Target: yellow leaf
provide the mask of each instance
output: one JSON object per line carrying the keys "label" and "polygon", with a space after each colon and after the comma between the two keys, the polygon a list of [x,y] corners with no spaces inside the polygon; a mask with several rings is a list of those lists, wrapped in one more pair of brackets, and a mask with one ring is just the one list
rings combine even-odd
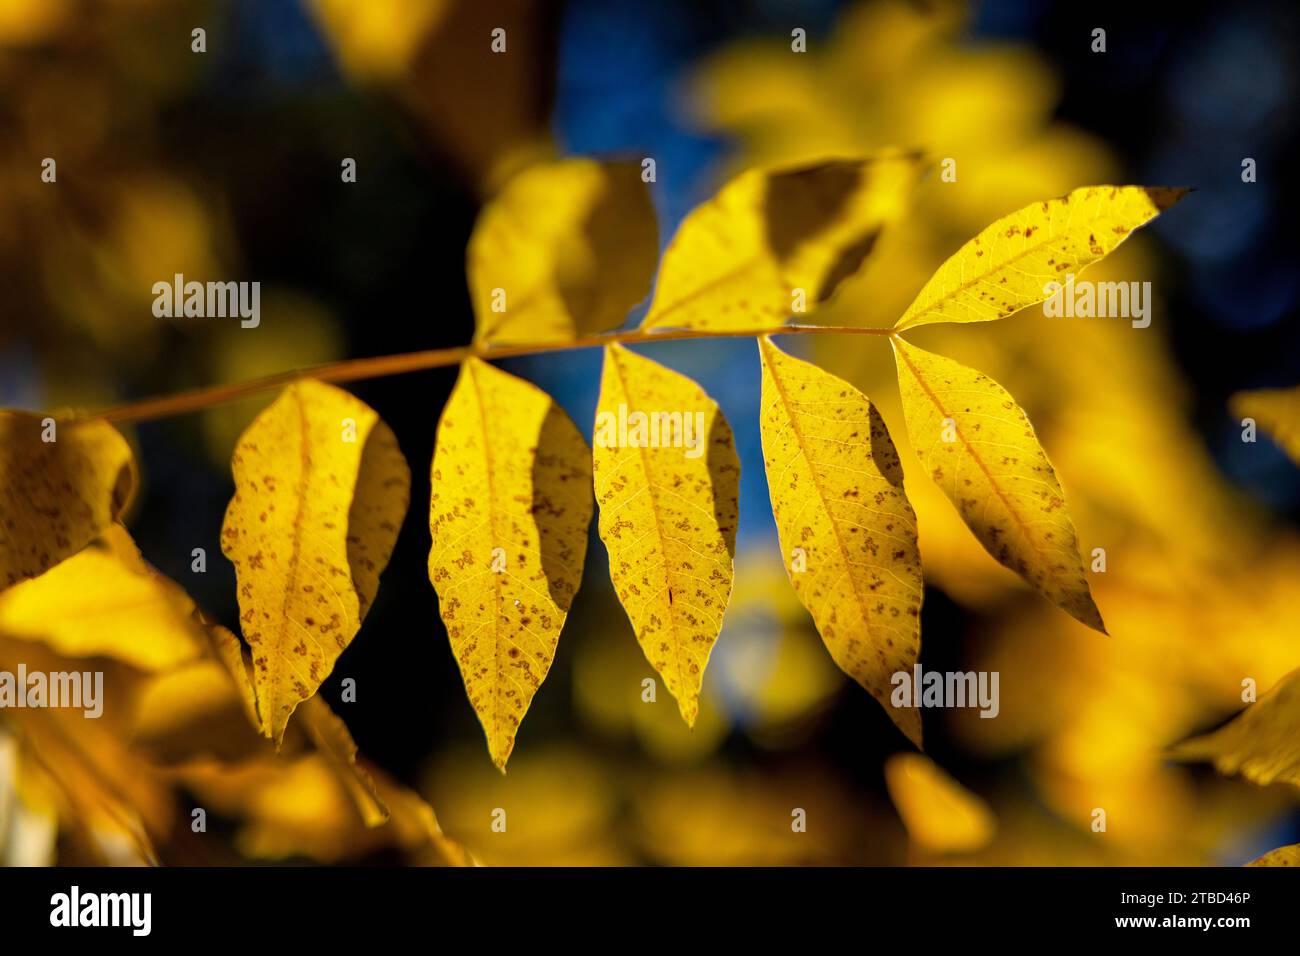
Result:
{"label": "yellow leaf", "polygon": [[358,749],[346,725],[319,696],[315,696],[304,703],[301,713],[305,732],[317,749],[335,770],[349,792],[367,827],[378,827],[389,819],[390,813],[381,796],[374,780],[366,769],[358,761]]}
{"label": "yellow leaf", "polygon": [[924,468],[949,498],[988,553],[1082,623],[1105,633],[1104,624],[1093,600],[1079,555],[1077,538],[1058,479],[1023,410],[1001,386],[988,377],[947,358],[921,350],[896,337],[893,341],[906,422],[911,441]]}
{"label": "yellow leaf", "polygon": [[55,422],[30,413],[4,411],[0,413],[0,589],[37,576],[84,547],[127,508],[137,484],[136,465],[126,440],[111,426],[100,420]]}
{"label": "yellow leaf", "polygon": [[[369,0],[360,4],[347,0],[308,0],[303,5],[314,17],[319,35],[330,45],[348,79],[364,84],[380,84],[386,96],[410,114],[444,160],[486,195],[497,189],[509,174],[541,155],[554,154],[549,135],[556,55],[554,11],[531,0],[504,0],[488,4],[443,0]],[[492,54],[499,35],[501,56]]]}
{"label": "yellow leaf", "polygon": [[842,282],[857,271],[884,227],[902,213],[920,163],[915,154],[885,154],[870,159],[825,161],[809,164],[747,171],[724,185],[717,195],[691,212],[683,221],[663,257],[655,295],[643,328],[742,329],[777,328],[791,315],[829,300]]}
{"label": "yellow leaf", "polygon": [[308,9],[317,20],[323,36],[331,45],[345,70],[358,79],[394,79],[407,70],[430,33],[437,29],[453,6],[445,0],[410,5],[399,0],[376,0],[363,4],[349,3],[345,0],[309,0]]}
{"label": "yellow leaf", "polygon": [[895,325],[897,330],[938,322],[975,322],[1001,319],[1052,296],[1048,283],[1064,284],[1067,273],[1076,273],[1114,250],[1131,232],[1145,224],[1186,195],[1187,189],[1127,186],[1098,186],[1079,188],[1062,198],[1032,204],[994,222],[943,263]]}
{"label": "yellow leaf", "polygon": [[429,576],[439,596],[440,611],[470,700],[483,727],[491,757],[503,772],[531,700],[549,671],[568,610],[581,582],[591,516],[589,451],[576,427],[545,392],[480,360],[466,361],[439,423],[431,476]]}
{"label": "yellow leaf", "polygon": [[238,637],[219,625],[202,624],[206,634],[206,646],[200,655],[158,672],[142,683],[134,700],[134,713],[131,731],[133,743],[147,748],[155,757],[175,764],[206,754],[231,762],[265,751],[267,743],[251,675],[251,665]]}
{"label": "yellow leaf", "polygon": [[54,567],[41,577],[20,583],[0,594],[0,633],[13,638],[42,642],[61,655],[77,658],[109,656],[146,671],[162,671],[202,655],[207,642],[204,631],[193,617],[194,605],[181,589],[145,564],[127,533],[120,525],[110,525],[98,541]]}
{"label": "yellow leaf", "polygon": [[985,801],[970,792],[924,755],[903,753],[891,756],[885,763],[885,779],[890,796],[912,840],[923,850],[940,853],[959,853],[977,851],[991,842],[997,823]]}
{"label": "yellow leaf", "polygon": [[220,626],[210,626],[207,631],[216,657],[225,668],[233,682],[245,714],[252,726],[259,729],[262,734],[266,736],[265,722],[261,717],[249,661],[239,640],[233,633]]}
{"label": "yellow leaf", "polygon": [[240,820],[235,843],[246,856],[259,859],[305,857],[326,863],[356,861],[374,853],[401,851],[406,862],[423,865],[473,865],[472,858],[443,835],[433,810],[419,795],[391,780],[378,768],[367,768],[379,800],[393,812],[383,825],[370,825],[358,811],[355,792],[326,755],[318,751],[286,756],[265,755],[232,767],[200,762],[180,769],[177,775],[210,811]]}
{"label": "yellow leaf", "polygon": [[378,576],[391,554],[409,499],[409,471],[392,433],[373,410],[343,390],[318,382],[305,380],[289,387],[246,429],[231,459],[236,491],[228,507],[222,529],[222,550],[236,568],[243,635],[252,652],[255,684],[265,733],[279,744],[293,709],[314,693],[356,633],[378,587]]}
{"label": "yellow leaf", "polygon": [[593,446],[593,469],[599,513],[599,533],[609,553],[611,578],[644,654],[677,701],[682,718],[692,727],[699,712],[699,695],[704,672],[731,593],[738,512],[739,465],[729,424],[714,401],[693,381],[619,345],[606,346]]}
{"label": "yellow leaf", "polygon": [[1275,849],[1246,864],[1252,867],[1300,867],[1300,843]]}
{"label": "yellow leaf", "polygon": [[1287,389],[1271,389],[1237,393],[1230,400],[1230,406],[1234,414],[1241,418],[1253,418],[1287,453],[1296,463],[1300,465],[1300,386]]}
{"label": "yellow leaf", "polygon": [[222,663],[208,658],[199,658],[155,675],[143,683],[131,703],[134,711],[129,741],[133,748],[146,754],[155,764],[181,764],[204,756],[234,763],[262,753],[269,747],[257,723],[250,723],[238,690]]}
{"label": "yellow leaf", "polygon": [[923,582],[914,512],[905,494],[899,458],[880,415],[869,399],[848,383],[811,364],[786,355],[765,338],[759,341],[762,360],[762,412],[760,426],[769,490],[787,573],[837,665],[872,695],[911,741],[921,746],[921,722],[917,709],[891,706],[891,676],[899,672],[911,673],[919,652]]}
{"label": "yellow leaf", "polygon": [[511,180],[482,212],[469,243],[467,265],[471,296],[477,316],[476,344],[562,341],[622,325],[630,309],[648,294],[657,258],[657,230],[654,211],[638,163],[603,163],[587,159],[572,159],[533,166]]}
{"label": "yellow leaf", "polygon": [[1240,774],[1262,787],[1279,781],[1300,787],[1300,670],[1291,672],[1226,725],[1208,734],[1183,742],[1172,749],[1171,756],[1181,760],[1212,760],[1217,770],[1224,775]]}

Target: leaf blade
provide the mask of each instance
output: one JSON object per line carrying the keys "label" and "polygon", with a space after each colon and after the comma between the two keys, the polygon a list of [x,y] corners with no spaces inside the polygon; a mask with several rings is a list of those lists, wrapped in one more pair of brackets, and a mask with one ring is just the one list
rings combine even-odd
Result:
{"label": "leaf blade", "polygon": [[581,158],[535,165],[513,178],[483,211],[471,237],[467,253],[467,270],[476,319],[476,345],[563,341],[622,325],[630,309],[647,295],[657,260],[657,227],[653,208],[637,163],[604,163]]}
{"label": "leaf blade", "polygon": [[75,658],[110,657],[147,672],[165,671],[201,655],[208,641],[204,630],[194,618],[195,605],[181,589],[145,563],[126,530],[119,525],[109,525],[99,539],[41,575],[0,592],[0,630],[6,637],[43,643],[62,656]]}
{"label": "leaf blade", "polygon": [[[900,671],[910,674],[919,653],[923,583],[914,512],[906,496],[898,456],[879,413],[868,398],[852,386],[812,364],[791,357],[764,338],[759,340],[763,375],[761,433],[771,501],[789,578],[837,665],[870,693],[909,739],[920,747],[922,732],[918,710],[891,706],[891,678]],[[857,616],[845,625],[839,617],[841,607],[853,608]],[[796,548],[803,552],[804,570],[796,570]]]}
{"label": "leaf blade", "polygon": [[890,797],[912,841],[922,849],[935,853],[966,853],[982,849],[991,841],[996,830],[996,820],[986,802],[966,788],[926,756],[912,753],[901,753],[890,756],[885,765],[885,780]]}
{"label": "leaf blade", "polygon": [[1175,760],[1211,760],[1217,771],[1226,776],[1240,775],[1262,787],[1281,781],[1300,788],[1300,669],[1286,675],[1278,683],[1225,725],[1211,732],[1185,741],[1172,748],[1171,755]]}
{"label": "leaf blade", "polygon": [[492,761],[504,772],[519,727],[552,662],[568,609],[581,583],[592,509],[590,454],[576,427],[545,392],[476,358],[466,362],[440,421],[431,472],[429,577],[439,595],[439,609],[471,703],[483,727]]}
{"label": "leaf blade", "polygon": [[[623,347],[606,345],[593,452],[593,469],[599,513],[598,531],[609,553],[611,578],[643,652],[676,700],[683,720],[692,727],[698,714],[701,682],[731,594],[738,509],[739,466],[729,425],[716,403],[693,381]],[[682,413],[682,443],[688,415],[702,454],[690,459],[683,448],[636,445],[620,440],[620,407],[630,426],[635,413]]]}
{"label": "leaf blade", "polygon": [[[1023,410],[997,382],[945,357],[926,352],[895,336],[893,342],[907,427],[919,460],[990,555],[1080,622],[1104,633],[1106,628],[1091,595],[1078,552],[1077,537],[1059,481]],[[1002,450],[990,453],[979,450],[985,445]],[[1017,481],[1033,489],[1026,491],[1016,486]]]}
{"label": "leaf blade", "polygon": [[24,412],[0,411],[0,589],[38,576],[87,545],[127,509],[139,482],[134,457],[124,438],[109,424],[100,420],[54,422],[53,441],[47,441],[44,417]]}
{"label": "leaf blade", "polygon": [[[222,551],[236,568],[243,635],[253,653],[255,686],[265,732],[279,745],[289,718],[298,705],[312,696],[358,631],[378,584],[378,573],[389,560],[409,499],[409,471],[388,428],[373,410],[345,391],[307,379],[290,386],[243,433],[231,459],[236,491],[227,509],[222,529]],[[384,498],[357,507],[358,478],[367,467],[384,472],[377,483],[389,487]],[[364,533],[368,539],[362,547],[348,539]]]}
{"label": "leaf blade", "polygon": [[893,328],[898,331],[935,322],[974,322],[998,320],[1051,297],[1044,287],[1049,282],[1060,282],[1067,271],[1079,271],[1111,252],[1131,234],[1182,198],[1187,189],[1128,186],[1098,186],[1078,188],[1064,197],[1030,205],[992,223],[941,265]]}
{"label": "leaf blade", "polygon": [[1296,844],[1277,848],[1245,864],[1251,867],[1300,867],[1300,844]]}
{"label": "leaf blade", "polygon": [[791,314],[794,289],[803,289],[809,307],[829,300],[839,286],[861,266],[882,229],[902,213],[901,195],[909,189],[920,165],[917,155],[900,153],[859,160],[829,160],[792,166],[750,170],[727,182],[714,197],[697,207],[684,219],[664,254],[653,301],[642,328],[740,329],[780,327]]}
{"label": "leaf blade", "polygon": [[1230,409],[1240,418],[1253,418],[1299,466],[1300,464],[1300,386],[1290,388],[1256,390],[1237,393],[1230,398]]}

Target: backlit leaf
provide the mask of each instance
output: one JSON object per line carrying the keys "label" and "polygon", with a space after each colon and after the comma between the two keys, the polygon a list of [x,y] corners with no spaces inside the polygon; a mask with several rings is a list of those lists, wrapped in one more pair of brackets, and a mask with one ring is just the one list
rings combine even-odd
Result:
{"label": "backlit leaf", "polygon": [[947,358],[921,350],[896,337],[893,341],[906,422],[913,446],[925,470],[952,501],[981,544],[1000,563],[1024,577],[1038,591],[1087,626],[1106,631],[1090,592],[1078,551],[1077,537],[1058,479],[1023,410],[1001,386],[988,377]]}
{"label": "backlit leaf", "polygon": [[245,714],[251,724],[265,735],[265,723],[260,714],[259,706],[253,681],[251,664],[238,638],[231,632],[221,626],[209,626],[209,637],[216,657],[225,668],[233,682]]}
{"label": "backlit leaf", "polygon": [[109,525],[100,539],[35,579],[22,582],[0,594],[0,632],[11,638],[41,642],[66,658],[111,657],[146,671],[164,671],[203,654],[207,636],[193,616],[194,604],[179,587],[146,565],[127,532],[119,525]]}
{"label": "backlit leaf", "polygon": [[762,442],[770,495],[786,568],[796,592],[807,608],[836,664],[877,699],[908,738],[920,746],[921,724],[917,709],[890,706],[891,676],[900,671],[910,674],[919,654],[922,577],[915,516],[905,494],[899,458],[880,415],[869,399],[848,383],[810,364],[787,355],[765,338],[759,341],[762,360]]}
{"label": "backlit leaf", "polygon": [[[555,151],[549,139],[556,66],[554,8],[528,0],[497,0],[489,5],[452,0],[366,0],[308,0],[301,5],[313,16],[317,33],[331,47],[347,79],[366,85],[379,83],[385,95],[408,112],[443,159],[486,196],[492,194],[511,172]],[[496,29],[508,47],[507,55],[491,55]]]}
{"label": "backlit leaf", "polygon": [[182,769],[179,774],[188,789],[196,793],[206,808],[241,822],[235,840],[242,853],[257,860],[303,857],[327,863],[356,861],[379,852],[403,851],[411,863],[421,865],[473,865],[472,858],[443,835],[432,808],[418,794],[392,780],[379,768],[369,765],[363,769],[373,781],[377,798],[392,811],[386,822],[375,826],[360,813],[347,777],[337,772],[329,757],[317,750],[290,755],[267,755],[229,767],[197,762]]}
{"label": "backlit leaf", "polygon": [[138,480],[133,456],[124,438],[111,425],[99,420],[51,422],[48,426],[43,416],[6,410],[0,413],[0,589],[37,576],[84,547],[124,511],[132,497]]}
{"label": "backlit leaf", "polygon": [[306,734],[334,769],[347,788],[367,827],[380,826],[389,819],[390,813],[381,796],[374,780],[366,768],[358,762],[358,749],[346,725],[319,696],[314,696],[305,702],[300,712]]}
{"label": "backlit leaf", "polygon": [[894,326],[898,330],[935,322],[978,322],[1003,318],[1052,296],[1048,283],[1064,284],[1067,273],[1076,273],[1111,252],[1133,232],[1185,196],[1187,189],[1127,186],[1096,186],[1077,189],[1062,198],[1032,204],[994,222],[942,264]]}
{"label": "backlit leaf", "polygon": [[521,723],[552,662],[569,607],[581,583],[592,511],[590,453],[577,428],[545,392],[484,362],[472,358],[464,364],[438,428],[431,478],[429,576],[439,596],[439,608],[470,700],[483,727],[493,762],[504,771]]}
{"label": "backlit leaf", "polygon": [[995,834],[996,822],[987,804],[960,784],[927,757],[920,754],[903,753],[891,756],[885,763],[885,780],[891,798],[913,842],[924,850],[940,853],[972,852],[986,846]]}
{"label": "backlit leaf", "polygon": [[237,762],[264,753],[270,746],[257,723],[250,722],[239,692],[222,664],[210,658],[198,658],[152,676],[143,684],[132,702],[134,711],[129,740],[133,747],[145,753],[153,763],[167,765],[205,758],[228,762]]}
{"label": "backlit leaf", "polygon": [[1182,760],[1212,760],[1217,770],[1224,775],[1240,774],[1260,786],[1283,782],[1300,787],[1300,671],[1293,671],[1227,724],[1213,732],[1185,741],[1172,749],[1172,757]]}
{"label": "backlit leaf", "polygon": [[390,429],[361,401],[334,386],[308,380],[290,386],[245,431],[231,459],[236,491],[228,507],[222,529],[222,550],[236,567],[242,630],[253,656],[255,686],[266,734],[279,743],[293,709],[313,694],[357,632],[378,588],[378,578],[392,551],[409,499],[409,471]]}
{"label": "backlit leaf", "polygon": [[1234,414],[1241,418],[1251,418],[1281,446],[1296,463],[1300,465],[1300,386],[1287,389],[1273,389],[1242,392],[1231,397],[1230,406]]}
{"label": "backlit leaf", "polygon": [[593,468],[601,538],[609,552],[611,578],[644,654],[677,701],[682,718],[692,727],[698,714],[701,681],[731,593],[738,512],[739,465],[729,424],[714,401],[693,381],[623,347],[606,346],[593,446]]}
{"label": "backlit leaf", "polygon": [[477,320],[477,344],[560,341],[622,325],[630,309],[648,294],[657,258],[657,229],[654,211],[638,163],[601,163],[587,158],[535,165],[513,178],[482,212],[469,244],[467,262],[470,290]]}
{"label": "backlit leaf", "polygon": [[653,301],[644,328],[741,329],[777,328],[798,310],[800,293],[807,311],[830,298],[843,281],[858,271],[884,227],[902,213],[920,163],[916,155],[899,153],[858,160],[831,160],[809,164],[747,171],[724,185],[717,195],[691,212],[683,221],[663,257]]}
{"label": "backlit leaf", "polygon": [[1269,852],[1245,865],[1253,867],[1300,867],[1300,844],[1284,846]]}

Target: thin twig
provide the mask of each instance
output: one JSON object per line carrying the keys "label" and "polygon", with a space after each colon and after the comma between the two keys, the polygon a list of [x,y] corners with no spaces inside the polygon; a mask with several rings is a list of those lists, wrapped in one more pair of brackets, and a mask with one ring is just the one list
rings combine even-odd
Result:
{"label": "thin twig", "polygon": [[672,330],[657,332],[638,329],[584,336],[556,342],[493,346],[473,345],[347,360],[298,369],[230,384],[210,386],[122,404],[76,417],[97,418],[119,423],[134,423],[194,412],[308,379],[337,383],[371,379],[455,365],[470,357],[491,360],[605,346],[609,344],[635,344],[702,339],[751,338],[765,335],[824,334],[888,336],[894,333],[893,329],[810,325],[785,325],[775,329],[727,330]]}

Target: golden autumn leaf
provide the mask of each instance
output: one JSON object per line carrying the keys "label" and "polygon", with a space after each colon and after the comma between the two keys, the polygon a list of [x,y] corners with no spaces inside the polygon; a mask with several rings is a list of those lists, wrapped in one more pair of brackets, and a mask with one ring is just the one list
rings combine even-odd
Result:
{"label": "golden autumn leaf", "polygon": [[325,754],[316,751],[285,755],[267,755],[232,766],[200,761],[177,770],[177,777],[211,810],[239,821],[235,842],[241,852],[252,858],[269,860],[302,857],[325,863],[351,862],[374,852],[401,850],[409,862],[419,865],[475,865],[471,856],[444,836],[431,806],[415,792],[393,781],[379,768],[367,765],[363,770],[373,781],[377,799],[390,809],[390,817],[377,825],[366,821],[363,810],[356,804],[356,790]]}
{"label": "golden autumn leaf", "polygon": [[128,533],[119,525],[109,525],[95,542],[37,578],[22,582],[0,594],[0,634],[21,640],[41,642],[62,656],[77,658],[104,656],[120,660],[144,671],[162,671],[202,655],[207,642],[202,628],[193,617],[194,603],[174,584],[145,564]]}
{"label": "golden autumn leaf", "polygon": [[467,267],[471,296],[477,320],[476,344],[562,341],[622,325],[630,309],[648,294],[657,259],[656,217],[638,164],[629,162],[606,163],[579,158],[535,165],[511,179],[482,212],[469,243]]}
{"label": "golden autumn leaf", "polygon": [[236,568],[243,635],[253,653],[254,681],[265,733],[279,744],[292,711],[317,690],[356,633],[377,591],[378,578],[391,553],[409,501],[409,471],[391,431],[369,407],[345,391],[307,379],[288,387],[244,432],[231,460],[236,492],[227,509],[222,529],[222,550]]}
{"label": "golden autumn leaf", "polygon": [[253,680],[251,664],[238,638],[231,631],[219,626],[209,626],[208,631],[214,654],[224,667],[232,680],[246,717],[251,725],[266,735],[265,722],[261,715]]}
{"label": "golden autumn leaf", "polygon": [[1284,846],[1271,851],[1246,864],[1251,867],[1300,867],[1300,844]]}
{"label": "golden autumn leaf", "polygon": [[1230,400],[1230,409],[1240,418],[1251,418],[1278,443],[1296,463],[1300,465],[1300,386],[1284,389],[1271,389],[1242,392],[1233,395]]}
{"label": "golden autumn leaf", "polygon": [[[578,747],[560,742],[537,748],[529,747],[517,756],[508,776],[492,773],[474,755],[459,748],[440,753],[420,782],[420,790],[430,796],[448,836],[462,843],[484,866],[594,866],[625,865],[632,861],[614,839],[613,826],[620,810],[616,785],[604,763]],[[508,828],[496,833],[481,823],[497,814],[497,807],[508,812]]]}
{"label": "golden autumn leaf", "polygon": [[709,656],[720,631],[732,587],[740,468],[729,425],[716,403],[692,380],[618,345],[606,346],[593,444],[593,470],[599,513],[599,533],[609,553],[611,578],[643,652],[677,702],[683,720],[692,727],[699,712],[699,693]]}
{"label": "golden autumn leaf", "polygon": [[927,757],[920,754],[902,753],[891,756],[885,763],[885,780],[891,798],[912,840],[919,848],[935,853],[963,853],[981,849],[992,840],[997,825],[991,810],[983,800],[969,791]]}
{"label": "golden autumn leaf", "polygon": [[390,813],[381,796],[375,781],[368,771],[358,760],[358,748],[345,724],[319,696],[314,696],[304,703],[299,713],[306,735],[336,772],[347,788],[367,827],[380,826],[389,819]]}
{"label": "golden autumn leaf", "polygon": [[439,423],[431,473],[429,576],[439,596],[439,608],[470,700],[483,727],[491,757],[503,772],[531,700],[549,671],[569,607],[581,583],[592,511],[590,453],[575,426],[547,393],[478,359],[466,361]]}
{"label": "golden autumn leaf", "polygon": [[1172,748],[1171,756],[1180,760],[1212,760],[1217,771],[1225,775],[1239,774],[1262,787],[1279,781],[1300,787],[1300,670],[1290,673],[1227,724],[1207,734],[1190,739]]}
{"label": "golden autumn leaf", "polygon": [[138,483],[133,454],[122,435],[103,420],[59,421],[24,412],[0,411],[0,589],[39,575],[91,542],[128,507]]}
{"label": "golden autumn leaf", "polygon": [[663,257],[654,298],[642,328],[740,329],[777,328],[791,315],[827,301],[847,278],[854,274],[871,251],[882,229],[904,212],[906,198],[919,170],[919,157],[909,153],[883,153],[871,159],[839,159],[745,172],[724,185],[717,195],[691,212],[683,221]]}
{"label": "golden autumn leaf", "polygon": [[877,699],[903,733],[919,747],[922,735],[918,710],[890,706],[891,677],[902,670],[910,674],[919,653],[923,584],[915,516],[903,488],[903,475],[898,456],[881,417],[869,399],[849,384],[811,364],[788,356],[766,338],[759,340],[762,363],[761,435],[770,496],[787,573],[837,665]]}
{"label": "golden autumn leaf", "polygon": [[[551,7],[528,0],[497,0],[489,5],[455,0],[369,0],[361,5],[347,0],[309,0],[305,5],[349,78],[364,84],[378,83],[422,128],[431,143],[483,195],[491,195],[511,173],[554,151],[549,129],[554,94],[555,46]],[[501,31],[503,55],[488,55],[497,30]]]}
{"label": "golden autumn leaf", "polygon": [[1006,390],[993,380],[950,359],[920,349],[893,336],[904,413],[911,442],[923,467],[958,509],[959,514],[989,554],[1082,623],[1105,633],[1104,623],[1092,597],[1079,554],[1077,536],[1058,479],[1025,414]]}
{"label": "golden autumn leaf", "polygon": [[235,762],[261,754],[270,747],[257,721],[250,721],[239,691],[225,667],[218,661],[208,657],[201,657],[150,676],[133,696],[129,739],[132,747],[160,765],[181,764],[200,757],[210,757],[222,761]]}
{"label": "golden autumn leaf", "polygon": [[992,223],[941,265],[894,326],[898,330],[939,322],[978,322],[1003,318],[1052,296],[1051,282],[1063,285],[1067,274],[1076,273],[1111,252],[1134,231],[1177,202],[1189,190],[1159,187],[1096,186],[1077,189],[1062,198],[1032,204]]}
{"label": "golden autumn leaf", "polygon": [[[129,718],[134,668],[105,658],[92,664],[103,677],[96,677],[97,717],[80,707],[30,706],[3,709],[0,722],[16,731],[22,756],[16,779],[19,791],[31,798],[31,805],[50,812],[58,822],[60,833],[59,862],[83,861],[93,864],[155,865],[158,861],[155,844],[166,837],[174,818],[175,794],[153,769],[148,760],[129,746],[124,731]],[[46,646],[0,638],[0,672],[12,673],[24,664],[30,672],[56,673],[68,669],[89,669],[90,663],[73,664]],[[82,696],[81,704],[90,705],[90,697]]]}
{"label": "golden autumn leaf", "polygon": [[340,0],[308,0],[307,9],[318,21],[323,38],[330,43],[344,70],[357,77],[368,79],[390,79],[400,76],[410,65],[428,34],[439,27],[454,6],[445,0],[409,5],[397,0],[381,0],[359,5]]}

